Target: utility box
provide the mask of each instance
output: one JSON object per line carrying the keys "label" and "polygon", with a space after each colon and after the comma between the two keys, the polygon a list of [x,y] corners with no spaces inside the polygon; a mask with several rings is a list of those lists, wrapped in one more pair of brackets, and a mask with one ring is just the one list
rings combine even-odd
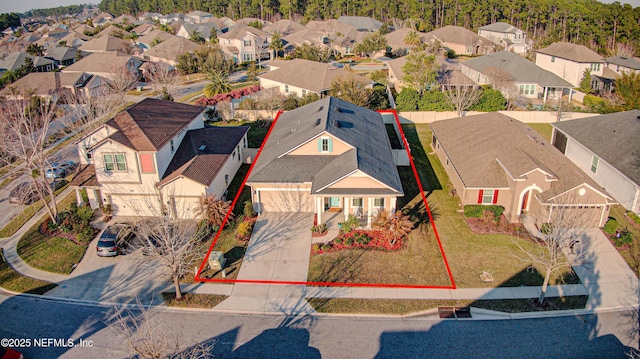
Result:
{"label": "utility box", "polygon": [[212,251],[208,259],[208,263],[210,268],[214,270],[222,270],[224,267],[225,263],[225,259],[222,251]]}

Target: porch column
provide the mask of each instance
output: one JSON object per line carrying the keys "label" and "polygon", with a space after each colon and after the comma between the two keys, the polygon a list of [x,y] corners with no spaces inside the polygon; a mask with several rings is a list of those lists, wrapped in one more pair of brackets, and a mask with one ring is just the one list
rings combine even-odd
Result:
{"label": "porch column", "polygon": [[83,205],[84,203],[81,193],[81,190],[78,186],[75,190],[77,203],[78,206]]}
{"label": "porch column", "polygon": [[367,201],[367,210],[368,214],[367,219],[367,228],[370,228],[371,226],[372,209],[373,205],[373,197],[369,197]]}
{"label": "porch column", "polygon": [[343,209],[345,222],[347,220],[349,215],[350,205],[349,203],[350,199],[349,197],[344,197],[342,198],[343,202]]}
{"label": "porch column", "polygon": [[316,209],[317,219],[318,223],[322,223],[322,197],[316,197]]}
{"label": "porch column", "polygon": [[257,189],[255,193],[256,198],[257,210],[258,214],[261,214],[262,211],[260,199],[260,191],[258,190]]}
{"label": "porch column", "polygon": [[571,88],[569,88],[569,104],[572,100],[573,89]]}
{"label": "porch column", "polygon": [[548,87],[545,86],[544,89],[543,93],[544,93],[543,99],[543,103],[546,103],[548,95]]}
{"label": "porch column", "polygon": [[390,197],[390,213],[395,213],[397,209],[396,208],[397,202],[397,198],[395,197]]}

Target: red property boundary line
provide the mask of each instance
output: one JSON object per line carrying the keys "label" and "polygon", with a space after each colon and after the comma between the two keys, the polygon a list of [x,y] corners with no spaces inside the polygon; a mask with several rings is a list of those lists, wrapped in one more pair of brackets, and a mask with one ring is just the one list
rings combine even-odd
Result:
{"label": "red property boundary line", "polygon": [[404,288],[439,289],[457,289],[456,285],[437,230],[416,168],[404,133],[398,116],[396,110],[380,110],[376,112],[383,114],[393,114],[401,135],[403,143],[407,152],[410,164],[431,224],[451,283],[451,285],[447,286],[414,285],[394,284],[356,283],[318,282],[296,281],[251,280],[239,280],[202,278],[200,275],[204,269],[211,253],[221,234],[237,202],[249,176],[260,156],[261,152],[278,120],[283,111],[279,111],[276,116],[273,123],[256,155],[256,157],[250,167],[232,203],[229,211],[223,220],[223,224],[219,229],[208,251],[195,276],[194,281],[198,282],[219,283],[238,283],[261,284],[299,285],[318,286],[349,287],[371,287]]}

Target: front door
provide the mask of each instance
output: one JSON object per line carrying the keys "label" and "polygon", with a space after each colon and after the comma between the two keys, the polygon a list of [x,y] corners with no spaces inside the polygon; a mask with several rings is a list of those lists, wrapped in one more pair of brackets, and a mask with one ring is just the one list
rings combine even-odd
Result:
{"label": "front door", "polygon": [[526,211],[527,209],[528,203],[528,199],[530,191],[527,191],[524,195],[523,197],[521,209],[521,213]]}
{"label": "front door", "polygon": [[340,198],[338,197],[330,197],[329,200],[329,207],[332,208],[336,207],[340,207]]}

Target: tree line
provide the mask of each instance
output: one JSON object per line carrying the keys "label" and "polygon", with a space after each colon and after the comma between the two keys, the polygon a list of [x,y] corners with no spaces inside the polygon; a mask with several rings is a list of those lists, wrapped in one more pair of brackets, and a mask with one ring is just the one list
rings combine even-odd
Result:
{"label": "tree line", "polygon": [[41,17],[52,16],[71,15],[76,14],[82,12],[86,5],[70,5],[66,6],[59,6],[54,8],[38,9],[34,9],[26,12],[23,14],[27,17]]}
{"label": "tree line", "polygon": [[199,10],[208,12],[218,17],[227,16],[234,19],[254,17],[272,21],[280,18],[295,19],[306,21],[336,18],[342,15],[369,16],[396,27],[402,18],[403,26],[412,26],[421,31],[428,31],[448,25],[457,25],[476,31],[479,27],[498,21],[507,22],[527,32],[539,48],[557,41],[567,41],[586,45],[601,52],[615,51],[617,43],[630,43],[639,47],[640,43],[640,7],[617,3],[605,4],[595,0],[489,0],[485,1],[465,0],[274,0],[270,1],[252,0],[102,0],[99,6],[101,11],[107,11],[115,15],[149,12],[169,13]]}

